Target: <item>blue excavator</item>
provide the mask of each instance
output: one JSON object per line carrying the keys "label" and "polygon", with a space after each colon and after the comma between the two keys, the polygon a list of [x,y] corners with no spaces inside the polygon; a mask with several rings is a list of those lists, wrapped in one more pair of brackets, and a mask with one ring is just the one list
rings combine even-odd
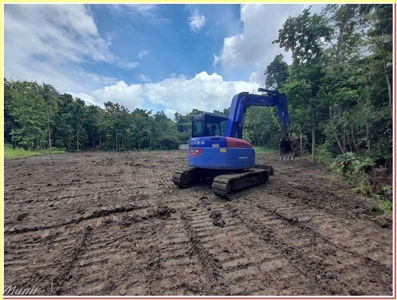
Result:
{"label": "blue excavator", "polygon": [[259,88],[258,92],[262,94],[253,94],[246,92],[239,93],[233,97],[230,110],[229,116],[206,112],[192,117],[192,135],[189,142],[188,155],[189,169],[174,172],[172,179],[175,185],[184,188],[188,187],[201,180],[211,180],[214,194],[223,198],[228,198],[232,192],[265,183],[273,172],[273,168],[269,166],[257,165],[255,159],[255,150],[249,142],[242,139],[243,127],[247,108],[253,106],[277,107],[279,121],[281,126],[280,159],[292,159],[299,155],[299,142],[289,136],[288,126],[289,122],[288,105],[286,95],[274,90]]}

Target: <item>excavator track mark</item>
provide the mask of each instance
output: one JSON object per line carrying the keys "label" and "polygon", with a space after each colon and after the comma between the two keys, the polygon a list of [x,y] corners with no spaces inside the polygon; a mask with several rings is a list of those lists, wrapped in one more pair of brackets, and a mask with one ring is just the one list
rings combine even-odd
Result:
{"label": "excavator track mark", "polygon": [[270,173],[265,169],[251,169],[245,172],[223,175],[215,177],[212,186],[213,191],[216,196],[223,198],[228,199],[231,193],[237,191],[262,184],[268,181]]}

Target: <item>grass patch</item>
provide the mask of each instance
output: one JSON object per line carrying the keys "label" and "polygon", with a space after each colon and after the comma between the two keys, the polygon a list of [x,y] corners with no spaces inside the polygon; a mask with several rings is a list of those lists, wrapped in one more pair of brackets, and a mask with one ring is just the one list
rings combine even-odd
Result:
{"label": "grass patch", "polygon": [[[24,157],[35,156],[42,155],[46,155],[50,154],[48,149],[39,150],[33,151],[26,150],[21,148],[17,148],[7,147],[7,145],[4,149],[4,156],[6,159],[10,159]],[[52,150],[52,154],[57,154],[66,153],[66,151],[65,150],[53,148]]]}
{"label": "grass patch", "polygon": [[385,200],[387,201],[383,201],[379,206],[379,208],[383,213],[388,214],[392,212],[393,210],[393,203],[391,201]]}
{"label": "grass patch", "polygon": [[268,154],[276,152],[278,150],[273,149],[269,149],[264,147],[254,147],[255,153],[258,154]]}

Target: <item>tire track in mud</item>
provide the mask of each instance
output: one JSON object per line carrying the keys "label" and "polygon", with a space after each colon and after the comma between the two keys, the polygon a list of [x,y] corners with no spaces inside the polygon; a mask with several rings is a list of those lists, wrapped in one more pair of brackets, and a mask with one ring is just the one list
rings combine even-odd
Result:
{"label": "tire track in mud", "polygon": [[225,295],[226,293],[225,284],[221,276],[221,267],[219,263],[219,260],[215,260],[211,253],[205,248],[195,228],[192,224],[192,217],[182,212],[181,219],[184,223],[184,227],[187,233],[189,240],[189,254],[197,256],[199,261],[202,266],[202,272],[206,279],[207,284],[205,287],[203,292],[207,295]]}
{"label": "tire track in mud", "polygon": [[[251,195],[253,200],[247,202],[251,204],[255,203],[257,206],[279,214],[280,217],[284,216],[286,220],[305,221],[308,226],[314,228],[329,240],[335,244],[342,245],[347,249],[353,249],[362,255],[378,261],[391,269],[392,243],[392,234],[389,229],[380,228],[380,225],[370,220],[366,217],[353,219],[353,221],[349,218],[346,212],[338,212],[338,210],[324,209],[324,205],[317,205],[330,202],[330,198],[321,198],[319,195],[313,202],[304,200],[297,197],[292,198],[276,197],[277,193],[273,194],[274,186],[271,193],[266,189],[260,193],[256,191]],[[333,204],[341,206],[343,205],[343,199],[339,199],[342,203],[337,203],[334,198]],[[278,189],[282,195],[287,192]],[[348,207],[343,210],[348,210]],[[311,199],[312,197],[306,196]]]}
{"label": "tire track in mud", "polygon": [[148,224],[150,231],[142,240],[143,247],[138,253],[145,263],[144,269],[146,270],[145,281],[145,292],[141,294],[154,295],[159,295],[192,294],[195,284],[199,286],[197,291],[200,291],[200,283],[195,278],[194,274],[200,270],[200,266],[198,260],[191,257],[186,246],[188,240],[182,223],[176,214],[175,216],[155,223]]}
{"label": "tire track in mud", "polygon": [[212,293],[214,277],[208,277],[213,273],[206,268],[212,265],[208,260],[212,257],[207,255],[207,261],[204,261],[202,254],[199,250],[206,251],[195,242],[193,231],[183,213],[179,218],[177,213],[174,217],[165,219],[148,225],[149,230],[142,242],[144,246],[137,255],[145,262],[145,295],[188,295]]}
{"label": "tire track in mud", "polygon": [[[9,285],[26,286],[34,286],[38,288],[38,295],[54,295],[67,277],[75,262],[84,247],[92,229],[89,225],[82,230],[78,228],[74,230],[63,228],[59,231],[49,230],[41,232],[28,233],[16,236],[10,236],[6,238],[4,254],[5,256],[5,283]],[[17,281],[13,282],[8,282],[9,274],[17,275]]]}
{"label": "tire track in mud", "polygon": [[[271,295],[278,294],[281,289],[287,294],[301,294],[311,284],[297,270],[290,266],[287,260],[271,247],[265,243],[257,236],[235,219],[234,212],[229,213],[224,204],[218,201],[211,202],[209,207],[194,208],[185,212],[185,220],[192,231],[193,241],[198,245],[196,250],[205,262],[208,254],[211,255],[210,264],[207,269],[211,270],[209,277],[215,277],[210,275],[215,269],[220,279],[220,283],[223,287],[217,295]],[[221,212],[222,218],[225,222],[225,227],[214,226],[213,220],[209,217],[212,211]]]}
{"label": "tire track in mud", "polygon": [[71,259],[64,265],[60,267],[57,277],[51,281],[50,292],[51,294],[60,295],[62,294],[62,289],[65,282],[70,279],[69,277],[71,271],[85,247],[87,242],[87,240],[93,229],[90,225],[83,229],[83,232],[79,240],[77,241],[76,246],[71,256]]}
{"label": "tire track in mud", "polygon": [[4,234],[9,235],[21,234],[23,233],[51,229],[62,227],[72,224],[77,224],[83,221],[98,218],[104,217],[113,214],[127,212],[135,210],[147,208],[148,207],[132,206],[123,206],[110,209],[104,209],[95,211],[89,215],[77,218],[61,223],[52,225],[44,226],[39,226],[27,228],[17,228],[12,230],[8,230],[4,231]]}
{"label": "tire track in mud", "polygon": [[[125,295],[122,284],[128,280],[133,280],[137,281],[139,285],[144,285],[144,281],[142,277],[142,273],[139,269],[140,262],[137,258],[136,251],[136,244],[137,242],[135,238],[136,230],[129,227],[120,227],[117,220],[104,220],[96,226],[90,239],[86,246],[85,251],[81,255],[78,262],[74,266],[70,273],[71,279],[63,285],[63,294],[68,295],[72,294],[79,295]],[[142,227],[137,224],[137,230],[141,229]]]}
{"label": "tire track in mud", "polygon": [[[350,226],[348,231],[344,222],[335,217],[331,220],[328,220],[328,223],[332,224],[332,231],[327,233],[327,231],[321,228],[321,222],[325,219],[323,216],[319,218],[320,213],[313,209],[306,210],[296,206],[291,209],[287,209],[282,205],[278,205],[271,201],[267,201],[267,205],[259,204],[255,205],[259,208],[265,210],[267,214],[272,214],[281,219],[289,223],[298,227],[302,230],[308,232],[325,243],[331,243],[339,249],[349,252],[353,255],[361,257],[363,259],[367,259],[375,260],[379,267],[384,269],[386,274],[391,274],[391,268],[390,261],[385,259],[387,249],[392,252],[392,247],[391,243],[386,243],[382,241],[377,241],[376,238],[383,234],[386,240],[388,236],[379,231],[374,232],[370,227],[375,227],[376,225],[369,223],[365,223],[359,220],[353,225]],[[375,237],[376,243],[381,243],[383,247],[379,248],[373,247],[372,241]],[[339,237],[335,239],[335,231],[344,232],[343,238]],[[356,229],[360,234],[359,236],[351,232]]]}
{"label": "tire track in mud", "polygon": [[[197,279],[195,274],[200,271],[201,267],[197,259],[190,257],[187,246],[188,240],[182,223],[179,218],[172,217],[176,212],[171,210],[169,214],[160,213],[157,217],[153,215],[136,220],[136,216],[132,216],[128,213],[109,223],[104,223],[97,228],[85,252],[71,274],[76,280],[68,284],[66,292],[73,291],[73,286],[82,285],[86,290],[81,294],[100,295],[158,295],[193,294],[201,291],[202,282]],[[85,275],[83,281],[76,279],[89,269],[89,274]]]}
{"label": "tire track in mud", "polygon": [[[298,199],[302,203],[325,211],[329,214],[338,215],[338,216],[342,214],[350,217],[354,216],[356,217],[360,216],[365,208],[362,202],[355,200],[354,201],[345,195],[341,196],[336,193],[328,191],[325,189],[313,189],[305,185],[302,185],[295,182],[283,182],[282,185],[280,180],[276,180],[275,183],[266,190],[268,194],[279,197],[282,196],[291,199]],[[352,200],[352,203],[348,202]]]}
{"label": "tire track in mud", "polygon": [[[142,275],[146,273],[145,262],[138,254],[140,248],[143,247],[142,238],[147,235],[151,236],[148,228],[160,218],[164,217],[164,211],[143,210],[132,216],[130,211],[124,214],[118,214],[113,218],[105,219],[98,221],[83,254],[79,257],[79,261],[70,272],[71,280],[65,283],[63,294],[67,294],[74,293],[75,286],[81,286],[77,294],[102,295],[125,295],[128,287],[126,283],[138,284],[138,289],[132,292],[140,295],[144,294],[143,288],[147,282]],[[146,250],[142,253],[149,253]]]}
{"label": "tire track in mud", "polygon": [[275,210],[271,210],[263,205],[256,206],[265,211],[265,215],[258,213],[253,213],[249,206],[226,204],[227,209],[234,211],[236,206],[240,212],[236,217],[253,232],[260,236],[262,240],[272,245],[282,253],[297,270],[316,285],[310,288],[310,294],[314,294],[325,295],[372,294],[381,294],[383,290],[392,293],[391,277],[392,273],[391,269],[367,257],[361,255],[341,245],[336,245],[309,227],[305,226],[303,222],[296,219],[286,217]]}
{"label": "tire track in mud", "polygon": [[[317,231],[311,227],[307,226],[313,218],[313,214],[311,214],[309,218],[301,222],[298,218],[291,218],[281,215],[276,209],[272,210],[264,205],[257,205],[257,207],[266,211],[266,213],[275,215],[278,218],[284,221],[284,223],[294,227],[294,228],[298,228],[311,236],[311,240],[315,240],[318,244],[319,243],[327,245],[327,249],[325,250],[327,253],[334,253],[338,250],[342,251],[341,252],[341,256],[345,258],[349,256],[349,253],[353,257],[362,262],[365,268],[369,268],[367,274],[377,274],[378,283],[389,284],[385,281],[392,276],[392,268],[385,265],[378,261],[372,259],[356,251],[354,247],[348,247],[340,243],[335,243],[330,239]],[[373,277],[371,278],[372,282],[375,282]],[[384,275],[387,275],[386,279]],[[383,278],[379,278],[380,275]],[[339,270],[340,273],[342,270]]]}

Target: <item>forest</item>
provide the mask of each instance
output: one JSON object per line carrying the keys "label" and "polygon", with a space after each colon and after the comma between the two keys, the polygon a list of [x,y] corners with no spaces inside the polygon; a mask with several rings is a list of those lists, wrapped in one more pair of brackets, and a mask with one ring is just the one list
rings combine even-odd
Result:
{"label": "forest", "polygon": [[[339,5],[326,5],[321,14],[311,13],[310,8],[303,10],[298,17],[289,17],[279,30],[277,39],[272,42],[292,54],[292,63],[287,65],[282,54],[277,55],[264,71],[264,83],[267,88],[277,89],[288,96],[292,135],[303,137],[306,151],[315,158],[331,163],[341,159],[360,159],[370,165],[381,164],[391,169],[392,160],[393,126],[392,108],[393,104],[393,6],[388,4],[353,4]],[[173,121],[163,113],[142,109],[129,110],[118,103],[106,102],[104,108],[86,103],[82,100],[69,94],[60,94],[51,84],[15,80],[4,78],[4,143],[9,146],[32,150],[39,149],[63,149],[67,151],[98,150],[116,151],[148,149],[177,149],[179,144],[187,143],[191,132],[190,117],[201,112],[196,109],[185,115],[176,112]],[[274,108],[260,108],[248,109],[243,136],[255,146],[271,149],[277,149],[281,133]],[[221,111],[213,112],[228,114],[228,107]]]}

